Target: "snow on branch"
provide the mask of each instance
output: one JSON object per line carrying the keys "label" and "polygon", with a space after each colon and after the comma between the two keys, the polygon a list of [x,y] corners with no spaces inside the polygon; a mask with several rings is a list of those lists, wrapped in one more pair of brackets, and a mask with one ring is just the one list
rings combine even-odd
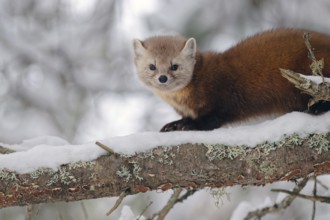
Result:
{"label": "snow on branch", "polygon": [[57,171],[47,168],[41,168],[29,173],[19,173],[5,169],[0,169],[0,207],[19,206],[30,204],[44,203],[60,201],[72,201],[112,196],[118,196],[123,192],[131,194],[153,190],[166,190],[181,187],[188,189],[200,189],[206,187],[220,187],[238,185],[262,185],[281,180],[294,180],[311,174],[320,175],[330,173],[330,132],[313,134],[303,137],[293,134],[275,142],[264,142],[252,148],[243,145],[237,146],[230,146],[222,144],[183,144],[173,147],[161,146],[129,156],[122,154],[116,154],[104,155],[92,161],[86,162],[81,161],[62,165]]}

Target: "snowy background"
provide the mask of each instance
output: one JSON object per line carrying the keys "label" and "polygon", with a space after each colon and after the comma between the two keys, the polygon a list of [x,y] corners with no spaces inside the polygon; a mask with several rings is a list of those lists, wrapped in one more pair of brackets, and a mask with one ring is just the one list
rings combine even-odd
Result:
{"label": "snowy background", "polygon": [[[75,146],[113,137],[148,131],[158,131],[163,124],[178,118],[174,111],[152,94],[137,81],[132,61],[131,38],[143,38],[156,34],[178,34],[196,38],[200,49],[222,51],[253,33],[276,27],[300,27],[330,33],[330,2],[326,0],[275,0],[201,0],[195,1],[183,0],[179,1],[98,0],[23,0],[0,0],[0,142],[14,145],[31,138],[46,136],[56,136]],[[168,219],[239,219],[249,210],[270,204],[283,196],[269,192],[270,188],[293,187],[292,183],[277,183],[262,188],[248,187],[233,187],[225,190],[230,194],[230,200],[224,198],[223,205],[217,206],[209,191],[201,191],[182,204],[178,204],[169,215]],[[130,219],[130,212],[136,216],[153,200],[153,204],[149,209],[146,215],[154,212],[163,206],[171,192],[161,193],[152,192],[147,194],[130,196],[125,199],[126,207],[122,206],[109,218],[104,215],[112,206],[115,200],[110,198],[69,203],[42,204],[37,219],[118,219],[122,212]],[[280,213],[282,219],[310,219],[312,204],[297,199],[289,209]],[[25,209],[22,207],[0,209],[0,220],[24,219]],[[317,211],[319,219],[326,219],[328,205],[319,205]],[[330,178],[324,175],[322,182],[330,186]],[[279,219],[278,215],[269,215],[264,219]],[[329,194],[326,190],[319,189],[320,195]],[[304,192],[309,193],[311,185]],[[63,142],[58,139],[55,145]]]}

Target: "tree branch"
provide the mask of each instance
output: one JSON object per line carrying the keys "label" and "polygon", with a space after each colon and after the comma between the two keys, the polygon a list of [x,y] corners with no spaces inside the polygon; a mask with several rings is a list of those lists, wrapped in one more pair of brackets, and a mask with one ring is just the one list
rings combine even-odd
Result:
{"label": "tree branch", "polygon": [[0,154],[8,154],[16,152],[15,151],[11,149],[6,148],[2,146],[0,146]]}
{"label": "tree branch", "polygon": [[177,189],[176,188],[165,206],[158,212],[154,214],[151,218],[147,219],[148,220],[156,219],[156,216],[158,220],[163,220],[169,212],[177,202],[179,199],[180,195],[183,190],[180,188]]}
{"label": "tree branch", "polygon": [[314,202],[329,203],[330,203],[330,197],[321,196],[313,195],[306,195],[293,192],[292,192],[288,190],[280,189],[272,189],[273,192],[278,192],[287,193],[287,194],[295,196],[301,198],[310,200]]}
{"label": "tree branch", "polygon": [[322,71],[324,67],[324,59],[317,60],[314,54],[312,46],[310,42],[310,33],[305,32],[303,37],[308,51],[308,56],[312,62],[310,66],[311,71],[314,76],[320,76],[322,81],[319,84],[307,79],[300,74],[290,70],[280,69],[282,76],[295,85],[295,87],[302,91],[302,92],[307,94],[313,97],[309,100],[308,107],[310,107],[320,101],[330,101],[330,83],[325,82],[324,76]]}
{"label": "tree branch", "polygon": [[312,134],[305,138],[301,138],[296,135],[289,136],[282,140],[275,143],[263,143],[253,148],[242,146],[208,145],[200,144],[186,144],[174,147],[159,147],[146,152],[137,154],[133,156],[117,155],[111,155],[103,156],[94,161],[69,164],[63,165],[57,172],[43,167],[29,174],[20,174],[4,169],[0,170],[0,207],[16,206],[61,201],[72,201],[110,196],[118,196],[125,191],[128,195],[153,190],[165,190],[175,188],[199,189],[206,187],[220,187],[238,185],[262,185],[281,180],[294,180],[312,173],[318,175],[330,173],[330,132],[323,134]]}
{"label": "tree branch", "polygon": [[304,188],[310,178],[306,177],[302,180],[301,180],[293,190],[294,193],[297,193],[294,195],[290,195],[285,198],[280,202],[279,203],[275,203],[273,206],[267,207],[253,211],[249,212],[247,216],[243,219],[245,220],[254,219],[260,219],[267,214],[277,212],[286,208],[291,205],[291,204],[295,199],[297,197],[296,194],[297,194]]}
{"label": "tree branch", "polygon": [[282,76],[295,85],[295,87],[302,91],[302,92],[312,96],[308,104],[308,107],[310,107],[316,103],[320,101],[330,101],[330,84],[325,82],[318,84],[312,81],[301,76],[300,74],[290,70],[280,69]]}
{"label": "tree branch", "polygon": [[312,71],[313,75],[318,76],[320,76],[322,79],[322,83],[324,83],[324,76],[322,71],[324,67],[324,62],[323,57],[321,60],[317,60],[314,54],[312,46],[310,42],[310,37],[311,39],[310,33],[306,32],[305,32],[303,36],[305,43],[306,46],[308,51],[308,56],[311,60],[312,62],[310,66],[310,67]]}

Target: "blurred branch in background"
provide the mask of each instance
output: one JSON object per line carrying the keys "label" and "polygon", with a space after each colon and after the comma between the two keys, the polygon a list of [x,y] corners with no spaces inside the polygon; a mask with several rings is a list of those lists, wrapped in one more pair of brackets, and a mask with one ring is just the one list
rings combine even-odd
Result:
{"label": "blurred branch in background", "polygon": [[[118,1],[95,1],[88,12],[75,12],[68,1],[46,1],[28,0],[23,2],[19,1],[3,1],[0,10],[1,17],[0,22],[0,66],[2,86],[1,101],[1,112],[0,117],[10,119],[13,125],[16,121],[21,127],[30,126],[33,121],[43,121],[49,133],[62,136],[70,140],[74,139],[79,125],[84,116],[92,108],[91,104],[95,95],[105,91],[119,93],[135,91],[136,87],[128,80],[132,74],[130,66],[128,45],[124,45],[125,41],[116,30],[116,24],[119,15],[116,9]],[[4,141],[12,141],[8,133],[2,133],[0,139]]]}

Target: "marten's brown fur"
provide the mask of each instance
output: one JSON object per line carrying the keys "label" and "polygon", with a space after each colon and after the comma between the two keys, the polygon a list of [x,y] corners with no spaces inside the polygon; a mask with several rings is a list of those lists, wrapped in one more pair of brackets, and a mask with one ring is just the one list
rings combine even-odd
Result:
{"label": "marten's brown fur", "polygon": [[[307,104],[310,97],[303,94],[285,79],[281,76],[279,68],[289,69],[304,74],[310,75],[311,71],[309,67],[311,61],[308,57],[308,52],[303,39],[304,30],[290,29],[278,29],[261,33],[246,39],[223,53],[203,52],[196,51],[196,41],[192,38],[187,40],[181,37],[165,36],[152,37],[144,41],[134,40],[135,61],[139,78],[165,101],[172,105],[179,114],[184,117],[180,120],[169,123],[163,127],[161,131],[186,130],[208,130],[220,127],[226,123],[244,120],[251,117],[273,114],[282,114],[293,111],[307,111]],[[323,72],[326,77],[330,77],[330,35],[308,31],[311,35],[310,41],[317,58],[324,58],[325,66]],[[328,102],[317,105],[315,110],[322,111],[330,109],[330,104]]]}

